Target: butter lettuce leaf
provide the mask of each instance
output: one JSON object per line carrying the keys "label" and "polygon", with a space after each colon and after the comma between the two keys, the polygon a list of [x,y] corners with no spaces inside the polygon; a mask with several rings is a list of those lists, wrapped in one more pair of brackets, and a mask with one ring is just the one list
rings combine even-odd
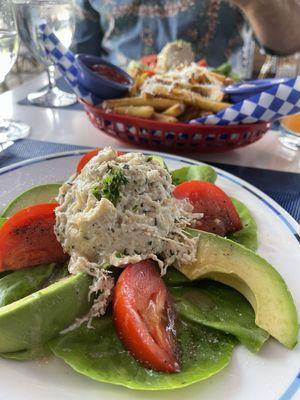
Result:
{"label": "butter lettuce leaf", "polygon": [[46,344],[45,344],[40,347],[35,348],[21,351],[14,352],[0,353],[0,357],[6,359],[14,360],[19,361],[33,360],[47,358],[52,355],[52,353],[48,345]]}
{"label": "butter lettuce leaf", "polygon": [[194,180],[207,181],[213,183],[217,180],[217,174],[215,170],[211,166],[207,165],[191,165],[193,166],[185,167],[171,171],[172,179],[174,184],[177,185],[190,180]]}
{"label": "butter lettuce leaf", "polygon": [[84,326],[52,340],[49,344],[51,349],[55,355],[61,358],[76,371],[95,380],[124,386],[132,389],[145,390],[159,390],[180,388],[208,378],[221,370],[229,363],[235,343],[233,336],[224,333],[194,322],[182,319],[178,324],[178,339],[182,354],[182,372],[173,374],[160,373],[145,368],[138,363],[124,348],[115,333],[111,317],[107,316],[98,319],[93,322],[94,329],[89,329]]}
{"label": "butter lettuce leaf", "polygon": [[264,343],[269,337],[268,333],[255,325],[255,313],[248,301],[239,293],[235,290],[222,284],[211,281],[203,281],[196,286],[192,287],[185,287],[171,288],[171,293],[175,301],[176,310],[180,316],[197,323],[220,330],[233,335],[245,346],[252,352],[258,352]]}
{"label": "butter lettuce leaf", "polygon": [[11,271],[2,271],[4,272],[0,272],[0,279],[10,274],[11,273],[13,272]]}
{"label": "butter lettuce leaf", "polygon": [[240,217],[242,224],[243,228],[239,231],[237,231],[228,235],[228,238],[236,242],[245,246],[253,251],[256,251],[258,247],[258,234],[257,225],[255,220],[246,205],[234,198],[231,199]]}
{"label": "butter lettuce leaf", "polygon": [[0,217],[0,227],[6,222],[7,218]]}
{"label": "butter lettuce leaf", "polygon": [[194,285],[194,281],[192,281],[179,271],[173,267],[169,266],[167,270],[166,274],[162,276],[162,277],[164,281],[167,286],[171,286]]}

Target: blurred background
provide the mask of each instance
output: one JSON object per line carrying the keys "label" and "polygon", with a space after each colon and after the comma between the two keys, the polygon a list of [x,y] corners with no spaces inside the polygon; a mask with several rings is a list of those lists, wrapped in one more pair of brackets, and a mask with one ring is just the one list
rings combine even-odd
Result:
{"label": "blurred background", "polygon": [[[35,105],[48,108],[78,107],[77,97],[98,106],[103,98],[103,81],[99,94],[95,89],[95,84],[89,87],[88,81],[80,82],[81,74],[73,74],[75,81],[69,81],[72,89],[59,76],[55,65],[60,64],[60,69],[65,76],[72,62],[77,69],[73,53],[69,53],[66,64],[63,66],[65,53],[68,48],[76,54],[81,53],[101,57],[100,62],[111,62],[111,69],[116,65],[126,70],[136,81],[128,93],[132,96],[141,94],[142,83],[150,76],[171,70],[178,66],[199,66],[209,73],[221,74],[218,82],[211,78],[209,96],[206,88],[202,88],[211,101],[214,93],[218,92],[220,103],[223,99],[231,103],[239,102],[227,90],[230,84],[239,86],[250,95],[249,86],[280,84],[298,76],[300,68],[300,42],[297,34],[299,3],[295,0],[290,0],[286,3],[275,3],[272,10],[267,0],[104,0],[0,0],[0,48],[2,52],[0,88],[1,93],[20,87],[32,78],[46,76],[48,85],[33,91],[27,89],[26,98],[17,101],[21,105]],[[271,110],[258,116],[262,121],[273,122],[284,116],[297,112],[297,90],[295,96],[287,99],[287,104],[281,106],[282,99],[265,106]],[[188,121],[195,118],[208,117],[209,113],[215,113],[229,106],[224,103],[208,107],[194,110],[194,115],[181,113],[179,119],[173,118],[171,122]],[[66,50],[56,49],[57,43],[52,43],[49,50],[43,41],[49,40],[49,31],[54,33]],[[22,135],[15,121],[14,140],[26,137],[23,129]],[[8,140],[8,131],[12,129],[12,121],[1,121]],[[258,78],[286,78],[278,81],[248,82]],[[85,89],[98,96],[96,100],[85,98]],[[253,110],[248,110],[250,122],[262,122],[252,115]],[[181,109],[192,108],[191,100],[186,100]],[[179,85],[187,85],[176,76],[173,81]],[[297,133],[297,144],[292,145],[296,150],[300,147],[299,138]],[[155,94],[164,97],[171,96],[166,86],[167,94]],[[83,90],[78,92],[77,78]],[[119,97],[110,92],[107,98]],[[46,29],[48,33],[42,35],[41,30]],[[278,107],[278,116],[272,107]],[[153,109],[153,119],[158,118]],[[193,94],[199,89],[192,87]],[[121,109],[121,114],[130,111]],[[140,108],[130,112],[141,112]],[[30,127],[27,123],[27,136]],[[32,80],[26,86],[34,84]]]}
{"label": "blurred background", "polygon": [[[295,55],[287,57],[280,57],[267,55],[253,42],[254,50],[252,62],[252,78],[262,77],[285,76],[287,75],[294,76],[300,73],[300,53],[296,53]],[[0,84],[0,93],[19,85],[44,70],[45,66],[39,63],[27,49],[23,44],[21,44],[17,60],[14,66],[2,84]],[[73,42],[73,48],[77,44]]]}

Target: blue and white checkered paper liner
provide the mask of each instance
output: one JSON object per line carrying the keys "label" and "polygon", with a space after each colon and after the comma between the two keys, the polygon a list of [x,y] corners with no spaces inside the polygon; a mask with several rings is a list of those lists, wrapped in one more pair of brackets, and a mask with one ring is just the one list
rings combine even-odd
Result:
{"label": "blue and white checkered paper liner", "polygon": [[291,79],[284,83],[278,84],[265,91],[255,95],[241,102],[235,104],[217,113],[190,121],[190,123],[197,123],[213,125],[230,125],[251,123],[262,122],[260,121],[270,122],[274,121],[284,116],[300,112],[300,75],[298,77]]}
{"label": "blue and white checkered paper liner", "polygon": [[74,54],[69,50],[65,48],[53,32],[44,24],[39,26],[41,37],[43,42],[46,53],[53,63],[57,66],[65,80],[66,80],[73,90],[78,97],[82,99],[89,104],[94,105],[98,105],[103,101],[100,98],[92,93],[84,87],[78,82],[78,73],[79,73]]}

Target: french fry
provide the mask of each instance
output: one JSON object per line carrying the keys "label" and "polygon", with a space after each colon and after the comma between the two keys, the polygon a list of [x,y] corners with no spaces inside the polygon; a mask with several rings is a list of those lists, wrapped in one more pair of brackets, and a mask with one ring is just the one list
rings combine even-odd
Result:
{"label": "french fry", "polygon": [[224,83],[226,79],[226,76],[223,75],[215,72],[209,71],[207,74],[210,80],[213,81],[214,79],[222,83]]}
{"label": "french fry", "polygon": [[104,109],[108,109],[121,114],[125,114],[143,118],[147,118],[159,121],[172,122],[185,121],[209,114],[218,112],[231,105],[223,101],[224,97],[223,87],[230,81],[218,73],[212,72],[204,67],[197,67],[195,63],[189,66],[184,66],[173,69],[161,74],[153,71],[146,71],[135,66],[131,71],[132,76],[134,76],[135,83],[130,90],[127,97],[104,101],[102,105]]}
{"label": "french fry", "polygon": [[184,102],[184,103],[195,107],[204,110],[214,112],[218,112],[223,109],[230,106],[229,103],[214,101],[204,97],[200,95],[189,91],[185,89],[174,88],[170,88],[162,85],[157,85],[153,87],[152,95],[153,94],[157,96],[164,97],[171,99],[175,99]]}
{"label": "french fry", "polygon": [[142,69],[136,68],[132,70],[130,75],[134,78],[134,84],[129,90],[130,95],[132,96],[136,96],[140,91],[140,89],[143,84],[145,80],[150,75],[145,74],[145,73]]}
{"label": "french fry", "polygon": [[188,90],[192,92],[195,92],[214,101],[222,101],[224,97],[224,93],[219,86],[206,84],[191,84],[184,82],[177,81],[163,78],[157,78],[156,81],[164,85],[165,86],[170,86],[170,88],[180,88]]}
{"label": "french fry", "polygon": [[191,90],[201,95],[202,96],[209,98],[211,100],[220,102],[222,101],[224,97],[224,93],[221,89],[216,86],[210,85],[195,85]]}
{"label": "french fry", "polygon": [[155,110],[159,110],[158,111],[167,109],[179,102],[176,100],[170,99],[157,97],[147,98],[147,104],[148,104],[155,108]]}
{"label": "french fry", "polygon": [[139,86],[135,83],[134,84],[129,90],[129,94],[132,96],[137,96],[140,90]]}
{"label": "french fry", "polygon": [[161,113],[164,115],[175,117],[177,117],[179,116],[184,112],[186,107],[185,106],[183,103],[177,103],[175,104],[164,111]]}
{"label": "french fry", "polygon": [[198,108],[188,107],[186,111],[180,116],[180,121],[183,122],[189,121],[193,119],[203,117],[208,115],[211,114],[210,112],[197,109]]}
{"label": "french fry", "polygon": [[154,108],[150,106],[119,106],[113,108],[113,112],[132,116],[142,118],[152,118],[154,114]]}
{"label": "french fry", "polygon": [[102,103],[103,108],[108,109],[112,109],[116,107],[140,106],[150,106],[158,110],[164,110],[178,103],[178,101],[170,99],[155,97],[150,97],[126,97],[118,99],[113,99],[107,100]]}
{"label": "french fry", "polygon": [[177,118],[176,118],[172,116],[162,114],[158,113],[154,113],[154,119],[162,122],[166,122],[171,123],[169,122],[173,123],[178,122]]}

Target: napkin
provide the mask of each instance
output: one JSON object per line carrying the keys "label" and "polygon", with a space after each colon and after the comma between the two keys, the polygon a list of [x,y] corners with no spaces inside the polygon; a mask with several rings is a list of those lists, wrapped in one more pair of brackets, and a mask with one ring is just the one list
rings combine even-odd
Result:
{"label": "napkin", "polygon": [[57,66],[65,80],[66,80],[77,96],[83,100],[87,103],[95,106],[100,104],[103,100],[89,91],[78,82],[78,75],[79,71],[76,62],[75,55],[70,50],[66,49],[56,36],[45,24],[41,24],[39,28],[46,53],[53,63]]}
{"label": "napkin", "polygon": [[189,122],[192,123],[197,123],[213,125],[230,125],[261,122],[261,121],[272,122],[284,116],[300,112],[300,76],[289,80],[284,83],[274,85],[269,89],[255,95],[247,99],[233,105],[221,111],[216,114],[212,114],[208,116],[195,119]]}

